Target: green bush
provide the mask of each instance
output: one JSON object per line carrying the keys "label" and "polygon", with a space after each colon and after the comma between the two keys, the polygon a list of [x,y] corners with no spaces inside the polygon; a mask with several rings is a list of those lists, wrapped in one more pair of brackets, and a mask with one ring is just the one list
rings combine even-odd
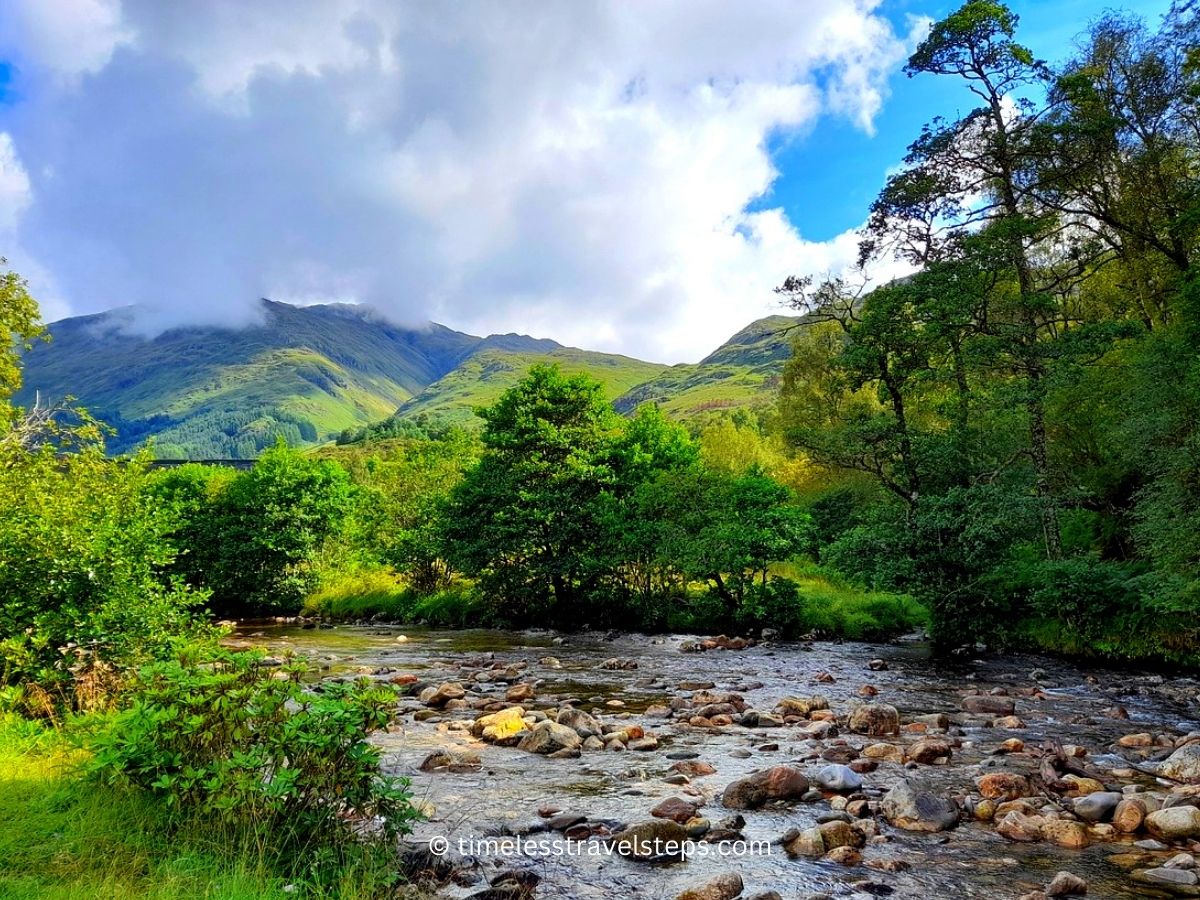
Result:
{"label": "green bush", "polygon": [[90,770],[107,784],[128,784],[149,792],[180,813],[267,830],[275,847],[334,853],[355,841],[347,822],[370,823],[372,832],[384,840],[404,831],[415,816],[404,781],[381,776],[378,767],[380,751],[365,740],[370,732],[388,725],[396,699],[392,690],[364,682],[324,684],[317,694],[300,682],[301,667],[268,668],[259,654],[220,652],[200,663],[166,662],[140,671],[131,704],[93,738]]}

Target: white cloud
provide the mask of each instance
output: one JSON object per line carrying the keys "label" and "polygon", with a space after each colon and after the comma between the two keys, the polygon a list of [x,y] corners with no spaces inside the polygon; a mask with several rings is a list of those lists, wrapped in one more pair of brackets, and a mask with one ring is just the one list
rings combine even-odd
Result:
{"label": "white cloud", "polygon": [[671,361],[699,358],[752,317],[777,310],[771,288],[790,272],[836,270],[855,258],[851,234],[823,244],[805,241],[778,210],[744,211],[778,176],[765,146],[773,132],[812,128],[822,115],[843,116],[868,129],[905,47],[870,0],[575,2],[390,3],[383,0],[214,0],[210,2],[19,0],[0,28],[28,90],[11,112],[10,132],[27,174],[27,203],[19,213],[19,245],[51,272],[74,312],[134,303],[147,307],[149,328],[185,321],[235,322],[251,316],[256,296],[299,301],[350,299],[371,303],[401,322],[433,319],[477,332],[521,330],[579,345]]}

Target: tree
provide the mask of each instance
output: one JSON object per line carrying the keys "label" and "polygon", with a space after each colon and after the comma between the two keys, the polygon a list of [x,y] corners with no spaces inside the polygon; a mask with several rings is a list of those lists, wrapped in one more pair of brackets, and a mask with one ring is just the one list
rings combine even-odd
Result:
{"label": "tree", "polygon": [[485,422],[481,438],[485,449],[479,463],[453,491],[445,522],[450,559],[469,576],[479,578],[483,589],[501,599],[510,615],[523,619],[538,610],[560,617],[573,615],[575,606],[593,587],[598,575],[590,559],[597,542],[601,495],[616,485],[611,446],[619,423],[598,382],[585,375],[565,376],[556,366],[534,365],[524,379],[503,394],[493,406],[477,411]]}
{"label": "tree", "polygon": [[[33,342],[45,334],[38,305],[29,292],[27,282],[15,272],[10,270],[0,273],[0,334],[4,335],[4,341],[0,348],[0,401],[6,402],[21,386],[21,373],[20,366],[22,353],[32,348]],[[7,265],[7,260],[0,256],[0,266]]]}

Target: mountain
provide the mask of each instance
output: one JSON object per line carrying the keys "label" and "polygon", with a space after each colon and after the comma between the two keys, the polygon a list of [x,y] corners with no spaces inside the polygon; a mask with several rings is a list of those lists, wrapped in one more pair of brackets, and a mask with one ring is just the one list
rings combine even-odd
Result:
{"label": "mountain", "polygon": [[366,308],[342,304],[299,307],[263,300],[261,323],[242,328],[186,327],[145,338],[129,330],[130,310],[65,319],[50,326],[52,340],[26,353],[24,386],[17,403],[54,402],[70,395],[116,429],[110,448],[122,453],[152,437],[158,457],[251,458],[282,434],[293,444],[313,444],[382,420],[425,417],[470,423],[475,407],[490,404],[537,362],[553,362],[569,373],[585,372],[600,380],[617,409],[627,413],[646,401],[657,401],[672,417],[702,418],[741,408],[770,406],[798,318],[775,316],[750,324],[698,364],[667,366],[622,356],[565,347],[553,341],[514,334],[477,337],[437,325],[413,329],[393,325]]}
{"label": "mountain", "polygon": [[513,334],[480,338],[437,325],[413,330],[395,326],[363,307],[337,304],[301,307],[263,300],[262,323],[236,329],[209,327],[174,328],[149,339],[126,329],[131,311],[123,310],[63,320],[50,326],[51,342],[37,345],[25,357],[24,386],[17,403],[54,402],[70,395],[118,431],[110,445],[114,451],[127,450],[153,435],[158,456],[251,457],[281,434],[297,444],[324,440],[346,428],[379,420],[483,348],[540,353],[560,347],[557,343]]}
{"label": "mountain", "polygon": [[755,321],[739,332],[698,363],[676,365],[621,395],[614,403],[619,412],[628,413],[647,402],[655,402],[671,417],[679,419],[703,418],[739,408],[766,408],[774,402],[783,366],[790,354],[791,339],[803,321],[800,317],[772,316]]}

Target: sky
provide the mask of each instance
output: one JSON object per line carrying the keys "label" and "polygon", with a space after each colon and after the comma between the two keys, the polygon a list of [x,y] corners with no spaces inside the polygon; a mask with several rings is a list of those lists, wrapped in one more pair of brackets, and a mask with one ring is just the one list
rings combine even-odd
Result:
{"label": "sky", "polygon": [[[292,303],[359,302],[406,326],[434,321],[478,334],[514,331],[662,362],[696,361],[754,318],[783,311],[771,289],[790,274],[833,274],[852,264],[868,205],[927,119],[967,111],[970,96],[940,78],[905,78],[902,64],[930,23],[958,5],[940,0],[571,0],[465,0],[451,4],[427,0],[5,0],[0,5],[0,255],[27,278],[48,320],[134,305],[132,326],[148,335],[184,323],[240,327],[260,315],[259,296]],[[1061,59],[1090,20],[1115,4],[1091,0],[1015,0],[1020,39],[1047,60]],[[1115,5],[1155,21],[1170,0],[1126,0]]]}

